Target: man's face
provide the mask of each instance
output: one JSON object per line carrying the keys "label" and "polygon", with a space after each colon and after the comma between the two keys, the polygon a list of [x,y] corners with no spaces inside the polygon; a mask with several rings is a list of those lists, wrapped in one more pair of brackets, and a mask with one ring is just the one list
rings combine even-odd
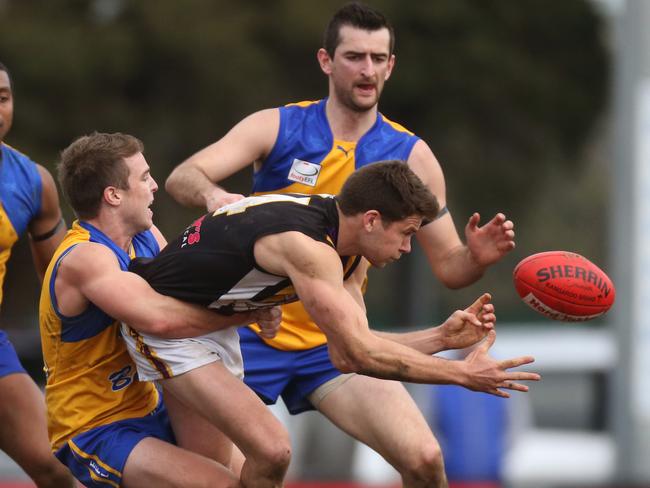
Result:
{"label": "man's face", "polygon": [[382,224],[380,215],[377,221],[373,224],[371,229],[365,228],[368,230],[367,239],[364,245],[365,250],[363,254],[370,262],[374,267],[383,267],[387,264],[397,260],[405,253],[411,252],[411,241],[412,237],[420,228],[422,221],[421,216],[411,216],[399,221],[393,222],[387,225]]}
{"label": "man's face", "polygon": [[0,142],[2,142],[12,126],[13,114],[13,95],[8,74],[4,71],[0,71]]}
{"label": "man's face", "polygon": [[364,112],[372,109],[377,105],[385,82],[390,75],[394,64],[394,55],[389,54],[390,38],[389,30],[385,28],[374,31],[369,31],[345,25],[340,28],[340,43],[337,47],[333,58],[329,58],[324,52],[318,53],[322,69],[330,78],[330,96],[334,96],[346,107],[358,112]]}
{"label": "man's face", "polygon": [[133,228],[135,232],[141,232],[150,228],[153,224],[153,213],[150,208],[154,200],[154,193],[158,188],[157,184],[150,173],[150,169],[142,153],[137,153],[136,155],[129,157],[124,160],[129,170],[129,175],[128,180],[129,186],[128,190],[121,190],[124,199],[123,206],[124,216]]}

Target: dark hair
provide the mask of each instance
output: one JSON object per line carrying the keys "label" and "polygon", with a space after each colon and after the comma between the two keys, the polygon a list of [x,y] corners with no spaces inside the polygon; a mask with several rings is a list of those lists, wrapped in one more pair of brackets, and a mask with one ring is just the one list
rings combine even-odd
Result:
{"label": "dark hair", "polygon": [[405,161],[395,160],[377,162],[367,165],[352,173],[347,180],[337,198],[342,213],[347,216],[351,216],[371,210],[376,210],[381,214],[383,222],[387,225],[414,215],[421,216],[425,222],[429,222],[437,216],[439,209],[439,205],[437,199],[412,170],[408,166]]}
{"label": "dark hair", "polygon": [[61,154],[61,160],[57,168],[59,181],[65,196],[79,219],[90,219],[96,217],[99,211],[105,188],[112,186],[122,189],[128,189],[129,170],[125,163],[124,159],[143,151],[143,145],[140,140],[132,136],[120,133],[101,133],[95,132],[89,135],[80,137],[71,143]]}
{"label": "dark hair", "polygon": [[7,76],[8,77],[10,86],[14,86],[13,85],[10,72],[8,68],[0,61],[0,71],[2,71],[6,72]]}
{"label": "dark hair", "polygon": [[357,2],[351,2],[340,8],[333,16],[327,26],[324,35],[323,46],[331,58],[334,58],[335,51],[341,41],[340,34],[341,27],[346,25],[369,31],[376,31],[384,28],[388,29],[390,35],[389,54],[393,53],[395,41],[394,29],[385,16],[377,10]]}

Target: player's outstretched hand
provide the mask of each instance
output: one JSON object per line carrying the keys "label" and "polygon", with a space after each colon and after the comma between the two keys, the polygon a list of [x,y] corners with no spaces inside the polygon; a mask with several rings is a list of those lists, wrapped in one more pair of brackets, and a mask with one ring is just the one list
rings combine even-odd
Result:
{"label": "player's outstretched hand", "polygon": [[466,242],[473,258],[479,266],[488,266],[498,261],[515,247],[514,239],[515,235],[513,222],[506,219],[505,215],[501,213],[496,214],[494,218],[479,228],[480,214],[474,213],[470,218],[465,228]]}
{"label": "player's outstretched hand", "polygon": [[528,391],[528,386],[520,383],[520,381],[537,381],[541,379],[540,375],[536,373],[519,371],[508,371],[511,369],[534,362],[534,357],[526,356],[499,361],[489,356],[489,350],[496,340],[496,332],[491,329],[483,343],[479,344],[464,360],[468,374],[467,383],[463,385],[471,390],[484,392],[507,398],[511,397],[509,392],[502,390],[512,390],[524,392]]}
{"label": "player's outstretched hand", "polygon": [[444,349],[461,349],[469,347],[477,343],[485,338],[490,330],[494,328],[496,320],[494,305],[491,302],[491,294],[485,293],[463,311],[458,310],[451,315],[440,327]]}
{"label": "player's outstretched hand", "polygon": [[276,336],[281,323],[282,312],[280,307],[273,307],[255,311],[256,321],[260,328],[261,329],[260,334],[262,337],[270,339]]}
{"label": "player's outstretched hand", "polygon": [[243,196],[245,195],[226,192],[226,191],[219,187],[215,187],[215,188],[206,199],[206,208],[208,212],[212,212],[228,204],[233,203],[242,199],[246,197]]}

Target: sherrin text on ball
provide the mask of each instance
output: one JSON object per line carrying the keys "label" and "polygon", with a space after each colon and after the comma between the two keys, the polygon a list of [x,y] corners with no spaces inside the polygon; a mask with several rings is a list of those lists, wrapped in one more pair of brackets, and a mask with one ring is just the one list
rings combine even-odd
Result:
{"label": "sherrin text on ball", "polygon": [[564,251],[549,251],[532,255],[524,259],[514,268],[513,279],[516,290],[524,302],[537,312],[554,320],[575,322],[593,319],[608,311],[615,301],[615,288],[611,280],[604,271],[586,258],[576,253]]}

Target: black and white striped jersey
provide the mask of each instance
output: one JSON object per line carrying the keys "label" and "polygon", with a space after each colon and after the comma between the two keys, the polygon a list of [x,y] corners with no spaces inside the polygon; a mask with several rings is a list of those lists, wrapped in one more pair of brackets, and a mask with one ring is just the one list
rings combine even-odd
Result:
{"label": "black and white striped jersey", "polygon": [[[223,313],[238,312],[296,301],[297,297],[289,279],[268,272],[257,264],[254,257],[254,245],[257,240],[267,235],[291,231],[301,232],[315,240],[335,247],[338,233],[338,215],[335,198],[330,195],[304,195],[272,194],[247,198],[223,207],[194,221],[177,239],[167,245],[157,257],[150,259],[134,259],[129,269],[145,278],[155,290],[162,294],[217,309]],[[352,273],[359,261],[359,257],[341,257],[347,277]]]}

